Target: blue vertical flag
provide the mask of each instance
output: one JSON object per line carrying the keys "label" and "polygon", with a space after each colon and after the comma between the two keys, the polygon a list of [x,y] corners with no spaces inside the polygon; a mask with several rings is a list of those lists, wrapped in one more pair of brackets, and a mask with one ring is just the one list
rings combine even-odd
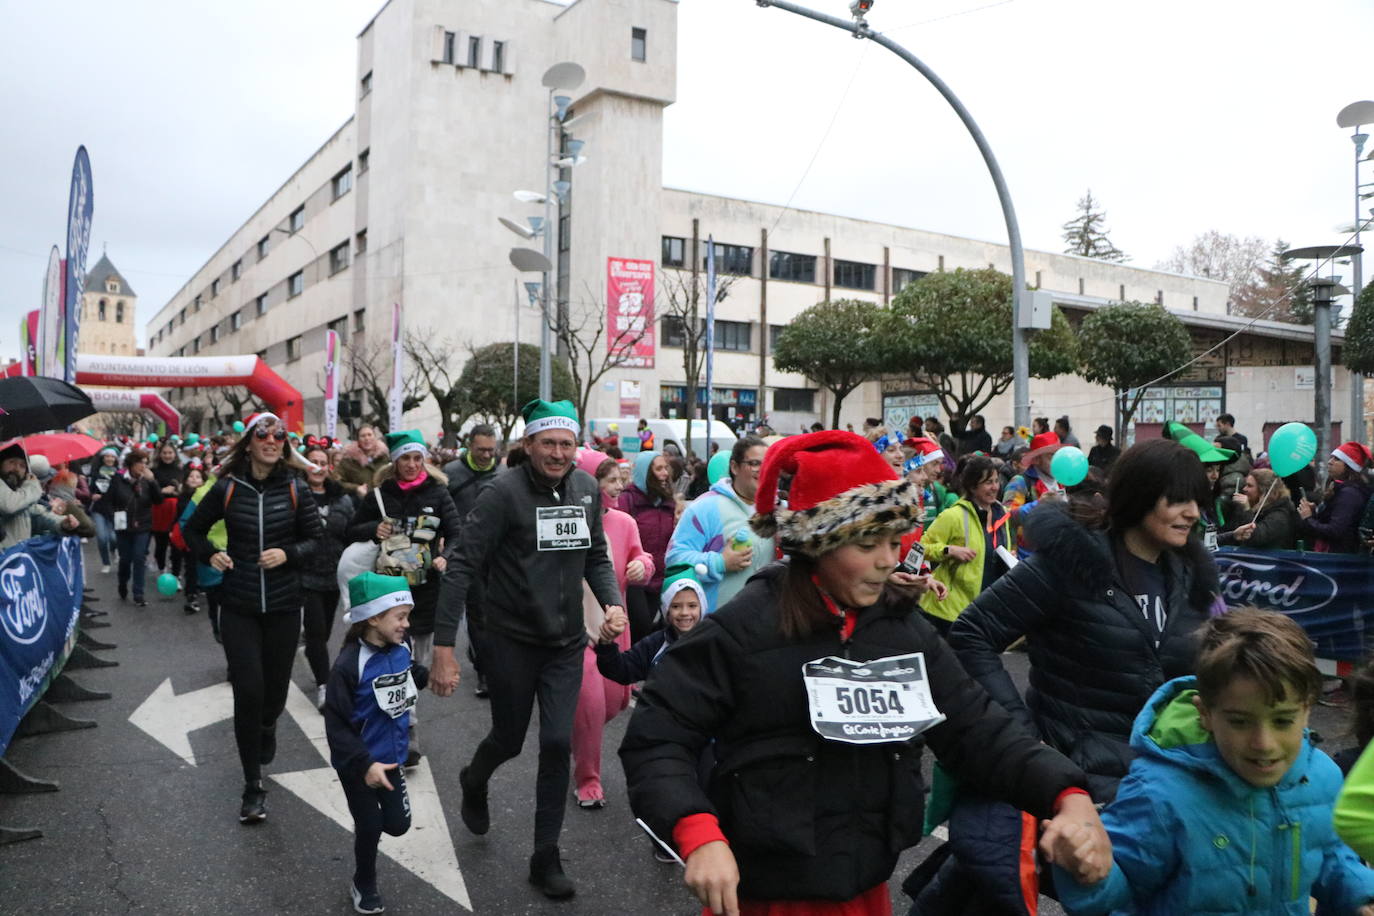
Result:
{"label": "blue vertical flag", "polygon": [[[707,283],[706,354],[705,404],[706,436],[709,444],[712,416],[715,307],[717,295],[717,286],[714,243],[713,236],[708,236],[707,267]],[[692,412],[689,408],[689,419]]]}
{"label": "blue vertical flag", "polygon": [[86,257],[89,245],[93,208],[92,174],[88,154],[84,145],[78,148],[74,162],[70,192],[67,228],[67,247],[63,337],[65,362],[62,376],[68,383],[75,383],[80,319],[80,302],[84,287]]}

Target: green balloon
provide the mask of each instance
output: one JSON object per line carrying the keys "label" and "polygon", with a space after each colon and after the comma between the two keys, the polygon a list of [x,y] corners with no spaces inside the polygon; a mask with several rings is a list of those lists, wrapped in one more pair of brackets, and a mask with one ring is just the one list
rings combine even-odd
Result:
{"label": "green balloon", "polygon": [[187,444],[193,446],[199,443],[200,439],[199,434],[195,433],[190,433],[187,438]]}
{"label": "green balloon", "polygon": [[164,573],[158,576],[156,584],[159,594],[166,596],[170,596],[176,593],[178,586],[178,582],[177,577],[170,573]]}
{"label": "green balloon", "polygon": [[1286,477],[1306,467],[1315,455],[1317,448],[1317,437],[1315,432],[1303,422],[1289,422],[1274,431],[1269,441],[1268,448],[1271,470],[1280,477]]}
{"label": "green balloon", "polygon": [[232,426],[233,431],[237,434],[242,434],[245,428],[244,422],[235,420]]}
{"label": "green balloon", "polygon": [[728,476],[730,459],[730,453],[722,449],[710,458],[707,467],[708,483],[712,485],[722,478]]}
{"label": "green balloon", "polygon": [[1077,485],[1086,478],[1089,468],[1089,464],[1087,458],[1079,448],[1072,446],[1066,446],[1059,449],[1053,456],[1051,463],[1051,474],[1056,482],[1066,487]]}
{"label": "green balloon", "polygon": [[150,443],[156,443],[159,439],[158,435],[154,433],[149,435],[147,441]]}

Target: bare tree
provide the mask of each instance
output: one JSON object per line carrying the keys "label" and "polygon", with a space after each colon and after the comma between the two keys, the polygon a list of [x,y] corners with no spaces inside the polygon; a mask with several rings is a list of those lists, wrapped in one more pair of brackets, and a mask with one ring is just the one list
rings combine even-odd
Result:
{"label": "bare tree", "polygon": [[[707,296],[705,271],[665,271],[660,274],[655,301],[655,311],[661,319],[665,339],[671,329],[681,340],[685,385],[687,419],[693,419],[697,411],[696,397],[706,358],[706,324],[704,315]],[[728,274],[717,277],[715,302],[717,306],[726,299],[737,277]],[[691,451],[692,424],[688,423],[685,447]]]}
{"label": "bare tree", "polygon": [[422,334],[407,332],[404,342],[407,366],[415,373],[424,389],[436,402],[439,408],[443,444],[450,447],[456,445],[458,431],[472,413],[466,405],[466,393],[459,383],[461,368],[456,346],[448,337],[435,339]]}
{"label": "bare tree", "polygon": [[567,366],[573,382],[578,416],[585,420],[591,393],[607,372],[617,368],[638,366],[639,358],[633,355],[634,348],[652,332],[652,315],[647,321],[619,315],[615,326],[608,329],[608,305],[598,300],[591,288],[587,286],[585,299],[579,303],[570,303],[564,314],[562,326],[556,330],[560,353],[567,353]]}
{"label": "bare tree", "polygon": [[1176,247],[1169,257],[1155,264],[1156,269],[1166,270],[1223,281],[1229,284],[1228,311],[1240,314],[1249,314],[1249,308],[1255,299],[1268,252],[1268,245],[1263,239],[1253,236],[1244,238],[1212,230],[1197,235],[1189,245]]}
{"label": "bare tree", "polygon": [[[348,381],[343,390],[362,392],[366,403],[364,415],[359,420],[384,432],[389,431],[388,403],[392,377],[392,364],[389,344],[378,343],[346,346],[345,370]],[[407,366],[403,380],[402,411],[408,411],[420,405],[428,393],[420,372],[413,363]]]}

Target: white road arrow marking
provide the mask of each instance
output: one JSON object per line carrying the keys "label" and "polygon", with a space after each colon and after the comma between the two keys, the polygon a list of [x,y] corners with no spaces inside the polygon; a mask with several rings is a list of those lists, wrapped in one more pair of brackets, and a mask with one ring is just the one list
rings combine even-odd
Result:
{"label": "white road arrow marking", "polygon": [[[412,814],[412,826],[408,833],[400,837],[383,836],[379,851],[417,876],[463,908],[472,911],[472,905],[455,853],[443,808],[426,759],[416,768],[405,773]],[[331,767],[270,775],[272,779],[351,833],[353,824],[336,771]],[[323,718],[306,695],[293,683],[288,697],[287,710],[327,762],[328,754]]]}
{"label": "white road arrow marking", "polygon": [[129,721],[193,766],[197,764],[189,739],[189,733],[233,717],[233,699],[230,685],[226,682],[179,695],[175,694],[169,677],[129,716]]}

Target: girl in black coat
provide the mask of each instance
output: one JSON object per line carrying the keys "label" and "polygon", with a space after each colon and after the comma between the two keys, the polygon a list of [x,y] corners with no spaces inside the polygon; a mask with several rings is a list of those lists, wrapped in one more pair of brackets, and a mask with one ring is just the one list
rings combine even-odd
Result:
{"label": "girl in black coat", "polygon": [[1316,551],[1338,553],[1359,553],[1364,545],[1357,528],[1371,493],[1362,475],[1370,463],[1370,450],[1358,442],[1347,442],[1333,451],[1327,466],[1328,485],[1323,501],[1318,508],[1305,499],[1298,504],[1298,512],[1301,519],[1300,535],[1313,540]]}
{"label": "girl in black coat", "polygon": [[[170,533],[177,519],[175,504],[183,484],[183,471],[178,450],[171,441],[163,441],[157,446],[154,458],[150,466],[158,488],[165,499],[170,500],[165,505],[161,504],[154,510],[153,524],[154,556],[159,573],[166,571],[170,541]],[[180,576],[181,560],[179,552],[172,549],[171,573]]]}
{"label": "girl in black coat", "polygon": [[[888,913],[886,884],[901,851],[921,839],[923,799],[920,757],[925,744],[967,784],[1052,819],[1041,843],[1052,858],[1091,880],[1109,867],[1109,847],[1077,767],[1021,729],[962,670],[952,652],[919,614],[913,596],[888,583],[897,568],[902,534],[916,523],[918,496],[861,436],[830,431],[789,438],[769,449],[761,475],[753,527],[762,537],[776,535],[789,560],[758,572],[738,595],[665,652],[646,682],[620,751],[634,811],[665,839],[671,837],[686,864],[686,884],[714,912],[758,913],[771,903],[798,901],[778,911]],[[697,759],[712,741],[718,762],[706,787],[698,783]],[[776,507],[779,473],[792,473],[789,510]]]}
{"label": "girl in black coat", "polygon": [[[289,461],[305,462],[286,446],[286,430],[275,415],[263,413],[250,418],[246,429],[219,469],[217,482],[205,495],[183,530],[198,559],[222,572],[220,630],[234,696],[235,735],[245,779],[239,822],[252,825],[266,819],[265,796],[261,780],[261,766],[274,760],[276,747],[275,724],[284,708],[301,627],[302,596],[300,575],[322,538],[319,513],[305,486],[288,466]],[[223,518],[228,542],[225,551],[216,550],[207,539],[210,527]]]}

